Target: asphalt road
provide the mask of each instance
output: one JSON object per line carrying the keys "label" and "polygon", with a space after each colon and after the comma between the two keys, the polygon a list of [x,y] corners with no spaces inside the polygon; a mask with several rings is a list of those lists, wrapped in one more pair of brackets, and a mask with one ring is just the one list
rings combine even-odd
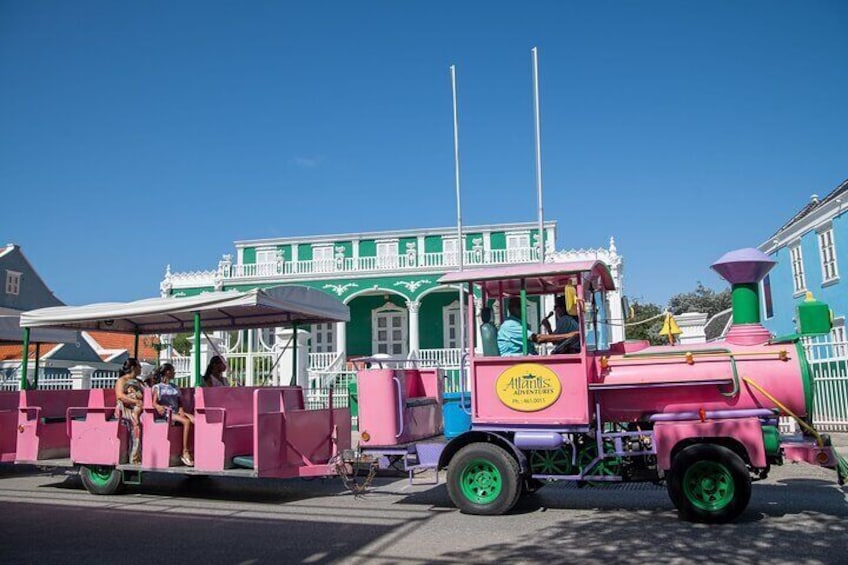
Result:
{"label": "asphalt road", "polygon": [[240,564],[345,562],[372,563],[568,562],[573,563],[848,563],[848,488],[837,487],[834,473],[800,464],[775,469],[768,480],[755,483],[750,507],[736,523],[718,526],[697,525],[679,521],[663,487],[647,484],[578,488],[569,484],[550,485],[523,499],[509,516],[479,517],[462,515],[451,506],[444,484],[422,484],[433,475],[417,478],[414,486],[397,477],[379,477],[369,494],[357,497],[345,491],[339,480],[258,481],[247,479],[186,478],[166,475],[146,475],[144,484],[117,496],[100,497],[87,494],[76,476],[8,466],[0,468],[0,562],[7,563],[65,564],[78,562],[159,564],[227,563]]}

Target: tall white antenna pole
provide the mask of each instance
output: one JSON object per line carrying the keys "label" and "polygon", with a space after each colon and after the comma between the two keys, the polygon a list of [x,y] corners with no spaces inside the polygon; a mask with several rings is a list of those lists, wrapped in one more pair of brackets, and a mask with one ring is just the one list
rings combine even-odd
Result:
{"label": "tall white antenna pole", "polygon": [[540,249],[539,258],[541,263],[545,263],[545,238],[543,214],[543,198],[542,183],[541,158],[540,108],[538,78],[538,48],[534,47],[531,51],[532,55],[533,71],[534,99],[535,135],[536,163],[536,177],[538,208],[539,240]]}
{"label": "tall white antenna pole", "polygon": [[[460,188],[460,171],[459,160],[457,96],[456,75],[455,66],[451,64],[450,68],[452,88],[454,144],[455,170],[456,203],[457,215],[457,254],[459,271],[463,270],[464,263],[463,259],[464,251],[462,232],[462,222]],[[459,338],[460,350],[465,346],[465,313],[464,304],[465,300],[462,287],[459,291],[459,304],[460,308],[459,315]],[[462,376],[462,367],[459,372]]]}

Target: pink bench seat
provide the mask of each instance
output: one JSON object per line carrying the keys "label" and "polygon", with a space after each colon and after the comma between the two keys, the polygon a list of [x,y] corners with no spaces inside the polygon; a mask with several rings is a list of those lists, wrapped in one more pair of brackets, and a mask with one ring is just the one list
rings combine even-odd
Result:
{"label": "pink bench seat", "polygon": [[127,427],[121,424],[115,413],[116,403],[116,395],[114,389],[91,389],[88,393],[88,400],[86,404],[69,408],[68,434],[70,438],[70,455],[73,462],[88,465],[107,465],[112,466],[122,463],[126,463],[128,459],[129,431]]}
{"label": "pink bench seat", "polygon": [[347,408],[304,410],[303,391],[298,387],[256,389],[254,393],[255,421],[253,468],[259,476],[283,478],[303,476],[325,476],[334,472],[329,463],[331,459],[340,452],[350,448],[351,436],[350,412]]}
{"label": "pink bench seat", "polygon": [[10,391],[6,392],[0,392],[0,463],[7,462],[14,462],[16,455],[18,409],[20,398],[20,393],[16,391]]}
{"label": "pink bench seat", "polygon": [[70,457],[70,440],[68,432],[68,409],[72,407],[85,406],[88,401],[89,390],[49,390],[20,391],[20,403],[18,409],[18,434],[16,446],[16,461],[25,462]]}
{"label": "pink bench seat", "polygon": [[[180,423],[159,415],[153,405],[152,390],[146,389],[144,396],[144,408],[142,416],[142,466],[146,468],[165,468],[181,464],[183,426]],[[194,389],[190,388],[181,389],[182,397],[182,406],[186,412],[192,413],[194,405]],[[193,427],[190,442],[194,434]],[[192,450],[191,442],[188,450]]]}
{"label": "pink bench seat", "polygon": [[360,441],[363,446],[393,446],[441,434],[443,430],[442,399],[443,383],[440,370],[396,369],[371,369],[358,372],[357,381],[359,408],[359,429],[368,439]]}
{"label": "pink bench seat", "polygon": [[195,469],[206,471],[219,471],[233,467],[232,459],[237,456],[253,456],[253,396],[254,388],[242,387],[212,387],[196,389],[195,396]]}

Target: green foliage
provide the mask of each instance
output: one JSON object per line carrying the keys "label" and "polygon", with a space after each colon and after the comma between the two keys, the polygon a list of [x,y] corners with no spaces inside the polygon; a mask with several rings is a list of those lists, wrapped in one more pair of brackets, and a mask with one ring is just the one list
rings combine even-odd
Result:
{"label": "green foliage", "polygon": [[680,314],[690,312],[696,312],[705,313],[711,317],[731,307],[731,291],[728,289],[718,293],[711,289],[704,287],[702,283],[698,282],[696,289],[691,292],[678,294],[672,297],[669,302],[669,309],[674,314]]}
{"label": "green foliage", "polygon": [[189,333],[176,334],[173,340],[173,348],[181,355],[189,355],[191,351],[191,343],[190,338],[194,336]]}
{"label": "green foliage", "polygon": [[659,335],[663,322],[663,317],[659,317],[652,321],[641,324],[633,324],[657,316],[664,311],[661,307],[652,303],[639,303],[634,299],[630,299],[631,308],[634,316],[628,320],[625,329],[625,338],[628,340],[647,340],[653,345],[657,345],[666,343],[665,338]]}
{"label": "green foliage", "polygon": [[[711,289],[704,287],[702,283],[698,282],[696,289],[691,292],[678,294],[672,297],[669,302],[669,309],[674,315],[690,312],[706,313],[708,321],[719,313],[732,307],[731,290],[727,289],[718,293]],[[727,320],[727,316],[722,316],[707,327],[707,339],[718,337],[724,328]]]}

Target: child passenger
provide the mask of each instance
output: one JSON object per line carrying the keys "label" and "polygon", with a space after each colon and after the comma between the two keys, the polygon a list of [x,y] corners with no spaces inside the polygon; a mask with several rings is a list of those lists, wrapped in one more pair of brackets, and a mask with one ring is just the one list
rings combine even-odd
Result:
{"label": "child passenger", "polygon": [[187,466],[193,466],[194,464],[189,448],[190,430],[194,420],[193,416],[185,411],[182,405],[181,391],[170,382],[176,373],[173,364],[165,363],[157,370],[158,383],[153,386],[153,405],[158,414],[169,418],[173,421],[179,422],[183,427],[183,436],[181,461]]}

